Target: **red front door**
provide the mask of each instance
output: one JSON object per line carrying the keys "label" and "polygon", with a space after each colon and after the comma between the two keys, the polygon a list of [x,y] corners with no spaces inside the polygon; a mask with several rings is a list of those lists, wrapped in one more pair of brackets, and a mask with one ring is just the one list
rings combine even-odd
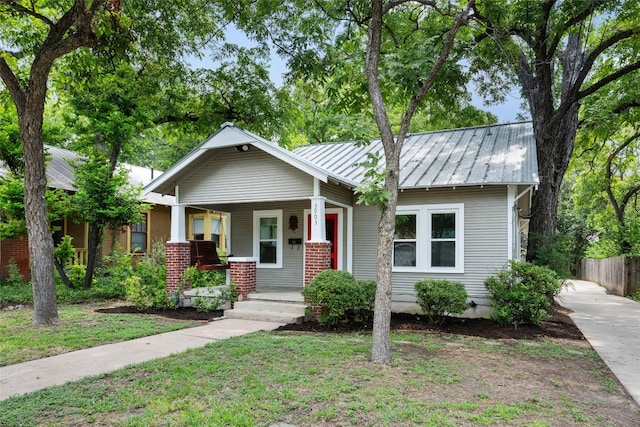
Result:
{"label": "red front door", "polygon": [[[338,214],[334,213],[325,214],[326,238],[327,241],[331,242],[331,251],[330,256],[332,269],[337,269],[338,263]],[[308,229],[308,235],[307,239],[311,239],[311,215],[309,214],[307,219]]]}

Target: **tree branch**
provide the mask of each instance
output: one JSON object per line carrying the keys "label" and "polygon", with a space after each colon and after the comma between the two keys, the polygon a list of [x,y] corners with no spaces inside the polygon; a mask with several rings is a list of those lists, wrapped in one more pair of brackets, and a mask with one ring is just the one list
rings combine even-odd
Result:
{"label": "tree branch", "polygon": [[638,101],[634,100],[634,101],[623,102],[613,109],[612,112],[615,114],[619,114],[627,111],[633,108],[637,108],[640,107],[640,101]]}
{"label": "tree branch", "polygon": [[[625,30],[623,31],[619,31],[597,45],[586,57],[580,71],[575,84],[571,91],[570,99],[573,98],[570,103],[579,100],[579,90],[589,74],[597,58],[607,49],[613,46],[620,41],[630,38],[637,34],[637,30]],[[598,84],[598,86],[581,97],[583,97],[594,92],[606,84],[614,80],[609,80],[607,76],[600,81],[607,81],[601,84],[597,83],[591,86]],[[631,69],[617,76],[617,78],[633,70]]]}
{"label": "tree branch", "polygon": [[14,0],[0,0],[0,4],[4,4],[10,9],[14,10],[21,14],[25,14],[35,18],[41,21],[50,27],[54,27],[55,23],[45,16],[25,7],[18,3]]}
{"label": "tree branch", "polygon": [[[564,22],[559,28],[567,29],[583,21],[589,17],[589,15],[593,13],[598,6],[605,4],[611,0],[598,0],[591,2],[589,2],[587,7],[580,13]],[[559,44],[564,37],[564,32],[558,32],[550,44],[549,52],[555,52],[557,49]]]}
{"label": "tree branch", "polygon": [[385,5],[382,9],[382,16],[397,7],[403,4],[408,3],[416,3],[420,4],[424,6],[429,6],[436,10],[440,11],[437,4],[434,0],[392,0]]}
{"label": "tree branch", "polygon": [[612,167],[613,160],[627,147],[634,141],[640,137],[640,131],[636,131],[636,133],[628,138],[608,156],[605,168],[605,176],[607,184],[605,190],[614,209],[616,216],[620,225],[624,226],[624,213],[626,204],[633,195],[640,190],[640,186],[635,186],[639,188],[632,192],[633,188],[626,194],[619,205],[613,193],[611,178],[613,174]]}
{"label": "tree branch", "polygon": [[[640,61],[636,62],[628,65],[605,77],[590,86],[584,90],[578,92],[577,97],[581,99],[592,94],[604,86],[636,70],[640,69]],[[631,104],[630,106],[638,106],[637,101],[635,104]]]}
{"label": "tree branch", "polygon": [[447,36],[443,47],[438,58],[434,64],[419,90],[411,99],[402,120],[399,135],[405,136],[408,131],[411,120],[419,104],[424,98],[431,87],[437,75],[446,62],[453,47],[458,30],[468,21],[472,9],[475,4],[475,0],[469,0],[466,7],[457,14]]}
{"label": "tree branch", "polygon": [[0,55],[0,77],[6,86],[16,106],[19,116],[24,111],[26,98],[25,97],[25,92],[16,76],[9,66],[4,58]]}

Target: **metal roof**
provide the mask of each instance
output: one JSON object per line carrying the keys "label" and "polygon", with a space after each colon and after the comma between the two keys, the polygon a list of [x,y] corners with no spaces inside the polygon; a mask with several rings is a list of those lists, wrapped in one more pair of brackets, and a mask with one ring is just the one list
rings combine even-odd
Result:
{"label": "metal roof", "polygon": [[[539,184],[539,179],[535,141],[531,122],[521,122],[414,134],[407,136],[403,145],[400,161],[400,189],[501,184]],[[295,154],[339,177],[348,182],[362,183],[366,169],[359,164],[367,160],[367,153],[376,152],[382,155],[381,167],[385,167],[381,140],[373,140],[367,147],[359,147],[355,141],[306,145],[293,150]]]}
{"label": "metal roof", "polygon": [[[72,167],[69,162],[76,159],[80,156],[72,151],[57,147],[45,145],[45,149],[47,158],[47,183],[50,188],[60,188],[69,191],[76,191],[72,183],[74,176]],[[134,185],[147,185],[153,178],[157,178],[162,172],[147,168],[122,163],[120,166],[128,170],[129,182]],[[164,196],[158,193],[149,193],[143,196],[143,200],[148,203],[168,206],[173,205],[175,200],[173,196]],[[0,177],[6,176],[9,172],[0,161]]]}

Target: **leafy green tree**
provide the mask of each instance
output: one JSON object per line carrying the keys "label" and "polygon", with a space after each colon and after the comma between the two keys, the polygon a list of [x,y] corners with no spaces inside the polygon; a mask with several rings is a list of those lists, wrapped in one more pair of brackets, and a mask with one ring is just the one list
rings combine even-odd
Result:
{"label": "leafy green tree", "polygon": [[77,220],[89,223],[87,265],[83,286],[86,290],[91,286],[93,274],[100,251],[104,230],[107,225],[116,228],[138,222],[141,218],[141,211],[147,208],[141,202],[141,188],[132,186],[128,180],[128,171],[124,168],[113,168],[106,155],[96,148],[87,158],[74,163],[74,186],[77,190],[73,196],[73,215]]}
{"label": "leafy green tree", "polygon": [[48,79],[55,61],[80,47],[97,45],[101,37],[106,37],[121,27],[117,15],[117,2],[102,0],[88,2],[77,0],[52,3],[39,3],[15,1],[0,1],[0,76],[16,108],[23,149],[23,158],[25,166],[24,183],[25,216],[28,234],[34,301],[34,324],[55,324],[59,322],[56,305],[53,269],[53,242],[49,229],[47,209],[45,200],[46,182],[43,139],[43,120]]}
{"label": "leafy green tree", "polygon": [[[291,90],[291,100],[290,123],[284,131],[291,134],[286,140],[291,146],[334,141],[375,139],[379,134],[371,111],[336,101],[329,89],[332,87],[331,76],[323,77],[324,82],[296,80]],[[444,99],[437,98],[417,109],[409,128],[409,133],[415,133],[441,129],[474,126],[496,123],[498,119],[490,113],[482,111],[469,104],[470,99],[462,92],[454,96],[445,96]],[[398,132],[403,105],[390,103],[388,110],[394,133]]]}
{"label": "leafy green tree", "polygon": [[[358,128],[354,139],[365,142],[373,136],[368,125],[372,117],[375,127],[375,135],[383,141],[384,153],[368,162],[370,182],[360,189],[359,202],[378,205],[382,210],[379,226],[377,284],[372,351],[372,360],[377,363],[388,363],[390,359],[391,258],[398,190],[399,155],[414,117],[421,112],[429,118],[434,105],[447,105],[447,101],[465,94],[465,74],[459,61],[464,50],[460,44],[454,49],[457,32],[466,23],[473,1],[358,1],[327,0],[314,2],[312,9],[307,2],[284,2],[292,14],[283,10],[266,20],[265,35],[276,45],[278,52],[289,57],[292,78],[319,79],[319,90],[326,91],[327,98],[343,112],[370,119]],[[338,128],[335,120],[329,118],[325,122],[328,133]],[[383,155],[385,164],[379,169]]]}
{"label": "leafy green tree", "polygon": [[568,1],[546,0],[536,1],[522,0],[510,1],[478,0],[474,13],[475,22],[479,23],[478,45],[473,51],[473,70],[477,71],[479,87],[496,99],[500,99],[509,85],[496,83],[500,81],[518,86],[527,102],[532,119],[537,148],[540,184],[533,197],[530,235],[541,237],[529,240],[527,260],[537,259],[546,241],[550,242],[557,229],[557,214],[561,184],[572,154],[578,126],[581,102],[597,92],[609,92],[611,83],[627,75],[637,80],[640,63],[638,56],[638,44],[640,40],[640,6],[636,0],[580,0]]}
{"label": "leafy green tree", "polygon": [[[226,25],[233,15],[228,12],[229,2],[212,2],[208,0],[193,0],[177,2],[134,0],[123,2],[116,0],[65,0],[54,2],[7,1],[1,0],[0,5],[0,76],[17,111],[25,168],[25,215],[30,245],[31,271],[34,296],[34,324],[58,324],[53,275],[53,241],[49,233],[47,209],[45,199],[46,182],[43,139],[43,121],[48,85],[57,60],[81,48],[104,47],[103,51],[129,52],[131,61],[136,64],[142,63],[141,58],[171,58],[179,62],[186,53],[203,51],[222,38],[221,25]],[[130,52],[127,48],[135,43],[145,48]]]}
{"label": "leafy green tree", "polygon": [[639,163],[640,145],[640,91],[631,76],[626,76],[611,84],[611,90],[623,96],[613,97],[608,93],[596,94],[586,100],[581,128],[576,143],[576,155],[572,162],[572,169],[577,176],[574,187],[576,210],[586,216],[589,225],[596,230],[598,238],[590,249],[591,256],[602,257],[622,255],[636,255],[640,253],[640,232],[638,202],[640,191],[640,167]]}
{"label": "leafy green tree", "polygon": [[[372,360],[377,363],[390,363],[390,325],[392,278],[392,250],[399,182],[399,162],[401,150],[414,114],[440,75],[448,76],[455,72],[456,64],[449,59],[458,31],[468,20],[471,8],[475,2],[470,0],[463,5],[444,4],[440,10],[433,2],[401,2],[386,3],[381,0],[372,0],[370,18],[367,22],[368,39],[366,48],[365,71],[373,113],[384,149],[385,162],[384,181],[382,192],[385,196],[378,228],[379,232],[377,263],[377,285],[373,331]],[[394,138],[382,87],[396,86],[396,93],[406,99],[405,109],[401,117],[399,131]],[[364,201],[370,200],[370,195],[364,194]],[[381,200],[374,194],[374,199]]]}
{"label": "leafy green tree", "polygon": [[129,162],[165,169],[180,159],[225,122],[231,121],[240,126],[246,127],[265,137],[280,141],[283,145],[287,145],[285,130],[288,124],[288,113],[291,109],[289,98],[285,92],[276,88],[270,80],[264,50],[257,48],[250,49],[226,44],[221,49],[227,56],[221,58],[215,69],[201,69],[191,70],[173,65],[169,68],[156,63],[156,68],[166,70],[155,77],[161,86],[155,94],[154,107],[150,109],[152,125],[145,129],[137,146],[141,148]]}
{"label": "leafy green tree", "polygon": [[117,169],[121,158],[136,156],[136,139],[144,129],[152,125],[151,114],[155,107],[154,97],[159,91],[159,82],[154,64],[144,64],[137,70],[130,64],[121,60],[117,55],[107,55],[103,58],[94,58],[87,52],[76,52],[71,64],[63,71],[59,90],[64,93],[68,109],[65,120],[75,133],[72,148],[85,155],[74,163],[74,219],[88,222],[87,251],[87,262],[83,284],[84,289],[90,288],[98,260],[105,227],[109,225],[115,227],[137,222],[140,216],[140,189],[133,189],[128,184],[127,170]]}

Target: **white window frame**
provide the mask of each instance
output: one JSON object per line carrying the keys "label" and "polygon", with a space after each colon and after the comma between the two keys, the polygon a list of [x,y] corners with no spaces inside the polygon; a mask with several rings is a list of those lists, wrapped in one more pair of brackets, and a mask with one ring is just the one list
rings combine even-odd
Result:
{"label": "white window frame", "polygon": [[[282,268],[283,262],[283,235],[282,210],[262,210],[253,212],[253,256],[258,259],[256,268]],[[276,263],[260,263],[260,218],[277,218],[277,236],[276,241],[277,245],[276,252]]]}
{"label": "white window frame", "polygon": [[[413,214],[417,215],[416,222],[416,233],[417,237],[416,252],[416,267],[410,267],[405,266],[401,267],[393,266],[393,272],[413,272],[436,273],[464,273],[464,203],[449,204],[409,205],[396,207],[396,215],[401,214]],[[449,267],[431,266],[431,250],[432,214],[454,213],[456,215],[455,258],[455,267]]]}
{"label": "white window frame", "polygon": [[395,242],[411,242],[415,241],[416,247],[416,266],[400,266],[396,267],[394,264],[393,271],[415,271],[420,264],[420,260],[422,256],[420,244],[421,226],[420,221],[421,215],[419,209],[406,209],[398,207],[396,211],[396,215],[416,215],[416,239],[394,239],[392,247],[393,247],[392,260],[393,264],[395,260]]}

